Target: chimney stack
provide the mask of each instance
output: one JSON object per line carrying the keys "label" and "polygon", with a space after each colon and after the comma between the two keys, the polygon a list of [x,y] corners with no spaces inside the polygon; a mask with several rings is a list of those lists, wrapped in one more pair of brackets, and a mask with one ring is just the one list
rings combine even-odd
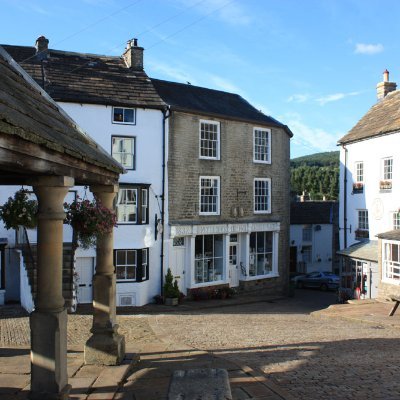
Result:
{"label": "chimney stack", "polygon": [[36,50],[36,54],[38,58],[42,60],[47,58],[48,54],[48,46],[49,40],[44,36],[39,36],[41,37],[37,38],[35,45]]}
{"label": "chimney stack", "polygon": [[383,82],[378,83],[377,86],[377,97],[378,101],[380,101],[387,96],[387,94],[391,92],[396,90],[397,86],[398,85],[394,82],[390,82],[389,79],[389,71],[386,69],[383,73]]}
{"label": "chimney stack", "polygon": [[128,68],[130,68],[134,70],[143,70],[143,54],[144,48],[138,46],[138,42],[136,38],[129,40],[127,43],[126,49],[123,55],[123,58]]}

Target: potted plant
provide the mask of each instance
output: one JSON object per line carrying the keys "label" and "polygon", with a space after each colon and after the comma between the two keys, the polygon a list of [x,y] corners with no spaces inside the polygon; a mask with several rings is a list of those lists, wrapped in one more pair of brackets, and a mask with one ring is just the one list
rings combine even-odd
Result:
{"label": "potted plant", "polygon": [[170,268],[169,267],[167,273],[165,276],[165,282],[163,287],[164,291],[164,297],[166,306],[167,305],[178,305],[178,300],[180,296],[180,293],[177,280],[174,281],[172,273]]}
{"label": "potted plant", "polygon": [[83,199],[78,196],[71,204],[64,203],[64,207],[66,212],[66,216],[65,223],[70,224],[76,233],[77,237],[77,241],[82,248],[87,249],[96,245],[97,238],[108,233],[110,233],[116,224],[116,216],[114,212],[103,206],[100,201]]}
{"label": "potted plant", "polygon": [[353,193],[361,193],[363,192],[363,188],[364,186],[363,182],[357,182],[353,183]]}
{"label": "potted plant", "polygon": [[0,210],[0,217],[3,221],[6,229],[18,229],[19,225],[29,229],[34,229],[37,225],[37,216],[38,204],[36,200],[29,200],[28,195],[28,191],[25,189],[21,189],[14,194],[14,197],[9,197],[6,203],[4,203]]}
{"label": "potted plant", "polygon": [[384,180],[380,181],[380,189],[383,190],[388,190],[392,189],[392,182],[388,180]]}

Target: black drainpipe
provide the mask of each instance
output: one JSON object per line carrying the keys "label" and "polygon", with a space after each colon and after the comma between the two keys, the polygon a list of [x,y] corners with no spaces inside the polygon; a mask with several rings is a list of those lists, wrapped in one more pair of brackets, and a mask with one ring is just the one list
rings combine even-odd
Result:
{"label": "black drainpipe", "polygon": [[162,110],[163,116],[162,141],[162,190],[161,201],[162,199],[161,208],[161,223],[163,228],[161,235],[161,249],[160,260],[161,266],[160,271],[161,269],[160,284],[160,292],[163,296],[164,271],[164,239],[165,225],[164,227],[165,221],[165,184],[166,162],[166,126],[167,120],[170,116],[170,108],[169,106]]}
{"label": "black drainpipe", "polygon": [[347,163],[348,151],[344,144],[343,146],[342,144],[343,149],[345,152],[344,174],[344,185],[343,196],[344,194],[343,203],[343,209],[344,213],[343,217],[344,227],[343,229],[344,233],[344,248],[347,248]]}

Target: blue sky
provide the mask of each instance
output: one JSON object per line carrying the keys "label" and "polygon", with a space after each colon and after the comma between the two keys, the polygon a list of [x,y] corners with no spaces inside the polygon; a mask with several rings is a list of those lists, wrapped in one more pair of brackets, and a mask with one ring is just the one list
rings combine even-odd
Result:
{"label": "blue sky", "polygon": [[396,0],[375,1],[369,0],[12,0],[0,0],[1,18],[1,44],[34,45],[37,36],[44,35],[50,40],[49,48],[81,52],[114,55],[122,54],[127,40],[136,37],[145,49],[145,70],[151,77],[181,82],[238,93],[260,110],[288,125],[294,133],[291,145],[291,156],[295,157],[322,151],[337,150],[336,143],[376,101],[376,84],[382,80],[382,72],[387,68],[390,72],[390,81],[400,79],[400,25],[398,21],[400,2]]}

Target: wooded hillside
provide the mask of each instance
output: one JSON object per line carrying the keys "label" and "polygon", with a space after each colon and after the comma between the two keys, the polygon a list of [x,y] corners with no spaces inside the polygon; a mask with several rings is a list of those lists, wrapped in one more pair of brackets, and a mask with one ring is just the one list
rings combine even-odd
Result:
{"label": "wooded hillside", "polygon": [[339,184],[339,151],[334,151],[314,154],[297,158],[291,160],[291,189],[293,193],[301,195],[303,191],[307,192],[310,196],[312,200],[321,200],[325,195],[327,199],[334,200],[338,200]]}

